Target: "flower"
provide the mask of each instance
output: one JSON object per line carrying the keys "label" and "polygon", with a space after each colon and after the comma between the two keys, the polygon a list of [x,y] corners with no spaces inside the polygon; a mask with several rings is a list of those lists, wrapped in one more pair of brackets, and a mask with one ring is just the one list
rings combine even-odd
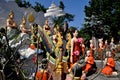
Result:
{"label": "flower", "polygon": [[83,42],[83,38],[78,38],[77,41],[81,43]]}
{"label": "flower", "polygon": [[75,51],[75,53],[74,51],[72,55],[79,55],[80,52],[79,51]]}

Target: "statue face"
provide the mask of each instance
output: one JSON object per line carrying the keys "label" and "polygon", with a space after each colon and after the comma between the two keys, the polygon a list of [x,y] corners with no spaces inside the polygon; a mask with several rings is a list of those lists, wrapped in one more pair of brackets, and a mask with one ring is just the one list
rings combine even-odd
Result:
{"label": "statue face", "polygon": [[74,37],[77,37],[78,35],[78,31],[76,29],[74,33],[73,32]]}
{"label": "statue face", "polygon": [[10,18],[13,19],[14,18],[14,14],[10,14]]}
{"label": "statue face", "polygon": [[26,21],[24,20],[21,21],[23,22],[21,23],[26,24]]}
{"label": "statue face", "polygon": [[45,23],[46,24],[48,25],[48,20],[46,20]]}

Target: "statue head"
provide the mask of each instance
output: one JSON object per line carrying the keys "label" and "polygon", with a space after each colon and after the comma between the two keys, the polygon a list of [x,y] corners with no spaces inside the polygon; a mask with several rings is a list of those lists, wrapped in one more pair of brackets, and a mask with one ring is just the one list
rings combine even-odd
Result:
{"label": "statue head", "polygon": [[111,41],[112,42],[114,42],[114,38],[112,36]]}
{"label": "statue head", "polygon": [[22,19],[22,24],[26,24],[26,18],[24,16]]}
{"label": "statue head", "polygon": [[12,11],[10,11],[9,16],[10,18],[14,18],[14,12]]}
{"label": "statue head", "polygon": [[48,25],[48,20],[45,20],[45,24]]}
{"label": "statue head", "polygon": [[87,51],[86,52],[87,56],[90,56],[90,50],[89,50]]}
{"label": "statue head", "polygon": [[106,57],[111,57],[112,56],[111,51],[107,51],[106,53]]}
{"label": "statue head", "polygon": [[72,28],[69,28],[69,30],[72,36],[72,39],[74,37],[78,37],[78,32],[77,28],[74,27],[70,27]]}
{"label": "statue head", "polygon": [[41,69],[47,69],[48,64],[48,60],[45,58],[43,58],[41,62],[42,63],[41,67],[43,68]]}

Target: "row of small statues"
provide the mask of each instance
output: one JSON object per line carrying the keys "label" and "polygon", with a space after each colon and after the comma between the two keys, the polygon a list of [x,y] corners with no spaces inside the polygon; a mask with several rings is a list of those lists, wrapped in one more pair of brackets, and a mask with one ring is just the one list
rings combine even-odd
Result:
{"label": "row of small statues", "polygon": [[[21,23],[19,27],[17,27],[17,24],[14,20],[14,13],[12,10],[9,14],[9,19],[8,17],[6,25],[7,27],[7,33],[8,37],[10,40],[14,38],[12,37],[16,37],[14,36],[18,34],[18,30],[20,30],[20,32],[25,33],[27,33],[32,32],[34,36],[34,33],[37,33],[34,31],[38,31],[34,29],[33,31],[31,27],[31,29],[28,29],[26,26],[26,18],[24,17],[22,18]],[[63,37],[59,29],[60,29],[58,25],[57,27],[54,28],[54,32],[52,37],[53,39],[53,43],[57,44],[55,43],[58,42],[59,42],[57,45],[61,45],[64,43],[60,42],[63,41],[60,39]],[[50,36],[51,35],[51,31],[52,31],[50,26],[48,24],[48,20],[46,20],[45,23],[44,27],[43,25],[43,30]],[[56,37],[58,37],[58,39],[56,40]],[[58,40],[60,41],[58,41],[57,40]]]}

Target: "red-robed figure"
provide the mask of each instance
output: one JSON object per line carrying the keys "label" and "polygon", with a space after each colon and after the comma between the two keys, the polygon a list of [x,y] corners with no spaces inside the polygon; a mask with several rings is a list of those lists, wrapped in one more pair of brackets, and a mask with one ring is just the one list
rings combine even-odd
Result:
{"label": "red-robed figure", "polygon": [[78,32],[76,28],[74,31],[73,29],[72,35],[73,33],[73,38],[71,40],[71,48],[70,61],[71,64],[70,65],[71,68],[73,64],[79,60],[80,53],[81,49],[81,42],[84,40],[81,38],[77,38],[78,34]]}
{"label": "red-robed figure", "polygon": [[105,67],[102,69],[102,73],[106,75],[117,75],[117,72],[113,71],[115,70],[115,62],[113,57],[112,56],[110,51],[107,51],[106,53],[107,59],[106,57],[104,63]]}
{"label": "red-robed figure", "polygon": [[86,55],[85,60],[86,64],[84,68],[83,66],[83,70],[87,73],[92,70],[94,63],[94,58],[89,49],[87,52],[87,57]]}
{"label": "red-robed figure", "polygon": [[36,76],[36,80],[46,80],[51,80],[51,78],[49,79],[50,75],[49,71],[47,69],[48,64],[47,66],[48,62],[47,59],[43,59],[42,62],[41,69],[37,71]]}

